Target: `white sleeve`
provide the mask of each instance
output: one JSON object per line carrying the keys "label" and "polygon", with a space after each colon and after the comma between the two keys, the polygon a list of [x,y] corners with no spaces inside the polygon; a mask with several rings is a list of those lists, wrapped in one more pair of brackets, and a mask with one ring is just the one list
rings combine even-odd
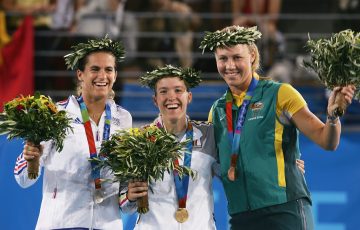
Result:
{"label": "white sleeve", "polygon": [[35,179],[30,179],[28,178],[27,161],[24,159],[23,154],[24,153],[21,153],[16,160],[16,162],[14,170],[14,174],[16,182],[21,186],[19,187],[25,188],[29,187],[35,183],[37,181],[41,174],[41,168],[39,168],[39,176]]}
{"label": "white sleeve", "polygon": [[42,167],[44,164],[44,162],[51,151],[54,150],[54,146],[53,142],[50,141],[41,143],[43,146],[43,153],[40,159],[39,176],[35,179],[29,179],[28,177],[27,162],[24,158],[23,153],[20,154],[16,160],[15,166],[14,169],[14,174],[16,182],[23,188],[27,188],[33,185],[38,179],[41,175]]}
{"label": "white sleeve", "polygon": [[120,192],[119,203],[120,209],[121,209],[123,213],[132,214],[136,212],[137,210],[137,203],[136,201],[134,202],[128,200],[127,195],[127,183],[119,183],[122,184],[126,184],[126,186],[120,186]]}

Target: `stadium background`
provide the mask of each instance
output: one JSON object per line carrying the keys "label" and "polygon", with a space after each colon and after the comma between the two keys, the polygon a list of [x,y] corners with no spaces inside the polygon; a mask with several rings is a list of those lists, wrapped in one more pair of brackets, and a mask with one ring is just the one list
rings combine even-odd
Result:
{"label": "stadium background", "polygon": [[[325,230],[358,230],[360,225],[360,166],[360,103],[354,101],[342,121],[343,131],[339,148],[334,152],[328,152],[321,149],[304,137],[299,138],[302,157],[306,163],[306,178],[312,195],[316,229]],[[328,37],[341,29],[351,28],[359,32],[360,24],[360,1],[354,0],[344,1],[354,6],[345,10],[339,7],[341,0],[305,0],[301,1],[291,0],[283,0],[281,10],[278,15],[261,15],[260,19],[268,20],[275,16],[278,18],[278,29],[283,37],[282,49],[276,63],[284,64],[278,80],[288,81],[302,93],[312,111],[324,120],[327,100],[325,87],[319,83],[314,75],[301,67],[302,60],[308,56],[304,48],[309,33],[312,38]],[[50,96],[55,100],[62,100],[71,94],[75,94],[75,72],[66,71],[62,57],[69,52],[70,46],[79,41],[84,41],[92,36],[73,32],[66,29],[57,30],[46,28],[33,27],[33,34],[26,30],[24,36],[19,38],[20,44],[25,44],[28,39],[33,39],[33,72],[26,72],[30,77],[21,76],[20,83],[21,87],[16,87],[17,82],[6,80],[9,76],[1,75],[1,97],[8,88],[21,88],[25,84],[31,92],[37,90]],[[138,42],[138,49],[127,51],[127,60],[121,65],[118,81],[115,87],[117,102],[131,112],[136,126],[149,122],[157,115],[157,110],[151,100],[152,91],[138,86],[137,77],[143,72],[151,69],[151,60],[160,58],[168,63],[179,64],[178,55],[173,48],[155,52],[147,50],[140,45],[150,39],[172,40],[183,34],[166,27],[163,31],[140,30],[134,35],[123,30],[117,38],[124,40],[135,37]],[[0,136],[0,222],[0,229],[29,230],[34,229],[41,201],[41,179],[33,188],[21,189],[14,180],[13,169],[16,158],[21,151],[22,140],[7,141],[5,136]],[[201,23],[192,29],[193,47],[191,54],[192,66],[202,71],[204,80],[200,87],[193,90],[194,100],[188,109],[191,119],[205,120],[212,102],[224,93],[226,86],[216,72],[214,59],[211,53],[201,54],[198,46],[204,31],[213,29],[216,23],[228,26],[232,16],[229,6],[230,0],[223,0],[223,9],[215,12],[203,4],[194,9],[194,13],[201,19]],[[146,1],[132,0],[128,2],[124,10],[137,20],[149,20],[155,17],[169,18],[178,16],[164,13],[153,13],[146,8]],[[215,218],[218,229],[228,229],[226,202],[219,180],[215,179],[214,187],[215,199]],[[132,229],[136,216],[124,215],[124,230]],[[113,18],[109,12],[94,12],[90,17],[112,20]],[[22,14],[12,11],[5,11],[7,19]],[[13,36],[19,27],[11,27],[8,20],[8,33]],[[213,1],[194,0],[182,2],[199,2],[217,2]],[[264,65],[262,74],[269,73]],[[15,40],[14,36],[9,40]]]}

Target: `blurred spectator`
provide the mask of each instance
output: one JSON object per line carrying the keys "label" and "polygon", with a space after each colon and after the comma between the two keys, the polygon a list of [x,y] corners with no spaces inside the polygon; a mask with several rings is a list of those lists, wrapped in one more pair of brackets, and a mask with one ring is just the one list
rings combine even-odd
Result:
{"label": "blurred spectator", "polygon": [[271,67],[267,73],[267,76],[272,78],[273,80],[284,83],[292,83],[293,79],[293,71],[295,67],[293,63],[289,60],[285,59],[276,63]]}
{"label": "blurred spectator", "polygon": [[193,11],[197,12],[208,13],[210,10],[210,5],[208,4],[208,0],[179,0],[182,2],[188,5]]}
{"label": "blurred spectator", "polygon": [[56,4],[52,17],[51,29],[56,30],[69,30],[73,24],[74,20],[74,14],[75,2],[72,0],[60,0],[56,1]]}
{"label": "blurred spectator", "polygon": [[50,28],[51,22],[51,15],[55,8],[56,0],[2,0],[2,6],[4,10],[8,13],[14,13],[9,17],[9,21],[8,23],[9,29],[13,29],[17,28],[20,24],[23,16],[28,15],[32,15],[34,19],[34,25],[37,30],[44,29],[46,30]]}
{"label": "blurred spectator", "polygon": [[[360,0],[335,0],[335,9],[336,13],[343,14],[350,16],[354,15],[359,16],[360,14]],[[360,20],[358,19],[354,19],[350,18],[350,19],[343,18],[335,21],[334,29],[336,33],[337,32],[347,29],[351,29],[355,31],[360,31]]]}
{"label": "blurred spectator", "polygon": [[[233,18],[233,24],[243,26],[258,26],[258,29],[262,32],[263,36],[262,40],[258,45],[261,52],[261,63],[262,69],[266,74],[270,69],[271,67],[275,65],[275,63],[283,61],[285,49],[285,40],[282,34],[277,27],[277,20],[280,13],[282,1],[280,0],[232,0]],[[281,68],[281,69],[286,68],[287,64]]]}
{"label": "blurred spectator", "polygon": [[101,37],[107,34],[114,39],[124,35],[123,42],[127,53],[136,53],[138,44],[137,42],[138,32],[138,27],[137,22],[133,15],[129,12],[123,11],[127,0],[76,0],[77,5],[76,16],[76,22],[73,29],[74,32],[80,35],[97,37]]}
{"label": "blurred spectator", "polygon": [[232,2],[229,0],[211,0],[210,3],[210,12],[213,14],[224,14],[221,17],[213,16],[212,24],[212,28],[210,28],[211,31],[220,29],[225,27],[231,24],[231,19],[228,15],[231,13],[232,9]]}
{"label": "blurred spectator", "polygon": [[311,70],[305,68],[303,63],[306,62],[310,62],[311,58],[310,55],[306,54],[308,55],[299,55],[297,56],[295,61],[295,65],[292,72],[293,72],[292,77],[293,75],[293,81],[297,84],[312,84],[315,82],[319,82],[318,79],[317,75],[315,71]]}
{"label": "blurred spectator", "polygon": [[237,25],[248,26],[252,26],[257,25],[261,29],[263,33],[265,32],[271,34],[275,33],[277,29],[277,22],[278,16],[280,12],[282,3],[281,0],[232,0],[233,24]]}
{"label": "blurred spectator", "polygon": [[[148,11],[153,13],[155,15],[150,18],[147,17],[142,19],[140,24],[142,32],[147,32],[168,33],[158,36],[146,37],[140,42],[141,50],[148,52],[168,52],[169,55],[165,57],[156,57],[149,59],[147,64],[154,67],[161,66],[165,64],[170,64],[179,65],[183,67],[188,67],[192,66],[193,61],[192,59],[193,31],[198,25],[199,21],[194,15],[191,8],[187,4],[180,2],[169,0],[149,0],[150,5]],[[172,56],[171,52],[176,52],[176,57]]]}

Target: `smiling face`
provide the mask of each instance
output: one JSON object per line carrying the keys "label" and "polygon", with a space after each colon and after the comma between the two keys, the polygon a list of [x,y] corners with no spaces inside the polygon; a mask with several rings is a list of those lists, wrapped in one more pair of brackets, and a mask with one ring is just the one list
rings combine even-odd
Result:
{"label": "smiling face", "polygon": [[77,76],[82,88],[81,93],[84,98],[85,99],[93,101],[106,100],[108,96],[112,89],[114,83],[116,79],[117,73],[115,66],[115,57],[111,53],[107,52],[99,51],[101,52],[95,52],[88,55],[85,62],[84,70],[77,70]]}
{"label": "smiling face", "polygon": [[184,81],[177,77],[166,77],[161,79],[156,83],[155,88],[155,96],[153,97],[155,105],[159,108],[162,118],[162,119],[165,124],[176,123],[179,121],[184,122],[186,121],[186,113],[188,104],[192,101],[192,96],[191,92],[188,92]]}
{"label": "smiling face", "polygon": [[253,71],[252,68],[252,64],[255,60],[255,53],[250,51],[248,45],[243,44],[239,44],[231,47],[224,47],[216,49],[215,54],[216,62],[218,71],[228,85],[232,93],[239,95],[243,91],[247,89],[251,81]]}

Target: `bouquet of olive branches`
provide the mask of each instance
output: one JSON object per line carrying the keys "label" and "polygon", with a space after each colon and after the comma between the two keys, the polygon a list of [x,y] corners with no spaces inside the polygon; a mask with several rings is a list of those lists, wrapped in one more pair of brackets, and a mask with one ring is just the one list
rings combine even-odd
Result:
{"label": "bouquet of olive branches", "polygon": [[[189,175],[194,178],[195,172],[187,167],[174,164],[174,160],[181,158],[181,151],[183,151],[187,142],[178,142],[175,136],[166,132],[167,131],[154,125],[151,125],[140,128],[134,128],[119,131],[113,135],[109,140],[102,143],[100,154],[100,158],[94,158],[90,160],[97,162],[98,167],[110,167],[114,174],[116,180],[124,182],[134,180],[151,182],[163,179],[165,172],[177,171],[180,177],[184,175]],[[148,210],[148,202],[147,197],[138,200],[138,213],[146,213]]]}
{"label": "bouquet of olive branches", "polygon": [[[352,84],[356,86],[357,90],[355,98],[359,100],[360,98],[360,93],[359,89],[360,85],[360,33],[356,33],[351,30],[344,30],[334,34],[328,39],[320,39],[316,41],[309,39],[306,44],[305,48],[310,52],[311,60],[308,62],[304,62],[305,67],[307,67],[313,70],[317,73],[320,80],[328,88],[332,90],[335,87],[340,86],[344,86]],[[336,97],[336,103],[338,107],[335,111],[335,115],[342,116],[344,113],[347,106],[342,94]]]}
{"label": "bouquet of olive branches", "polygon": [[[58,111],[56,106],[52,101],[50,97],[47,97],[37,92],[34,96],[20,96],[8,102],[4,105],[4,112],[0,114],[0,135],[4,134],[8,134],[7,139],[22,138],[32,142],[36,145],[40,145],[41,140],[42,141],[54,140],[57,151],[61,151],[63,147],[63,141],[67,133],[68,129],[72,130],[70,125],[71,119],[68,118],[65,111]],[[39,162],[38,160],[32,160],[28,165],[28,175],[30,179],[34,179],[38,176]]]}

